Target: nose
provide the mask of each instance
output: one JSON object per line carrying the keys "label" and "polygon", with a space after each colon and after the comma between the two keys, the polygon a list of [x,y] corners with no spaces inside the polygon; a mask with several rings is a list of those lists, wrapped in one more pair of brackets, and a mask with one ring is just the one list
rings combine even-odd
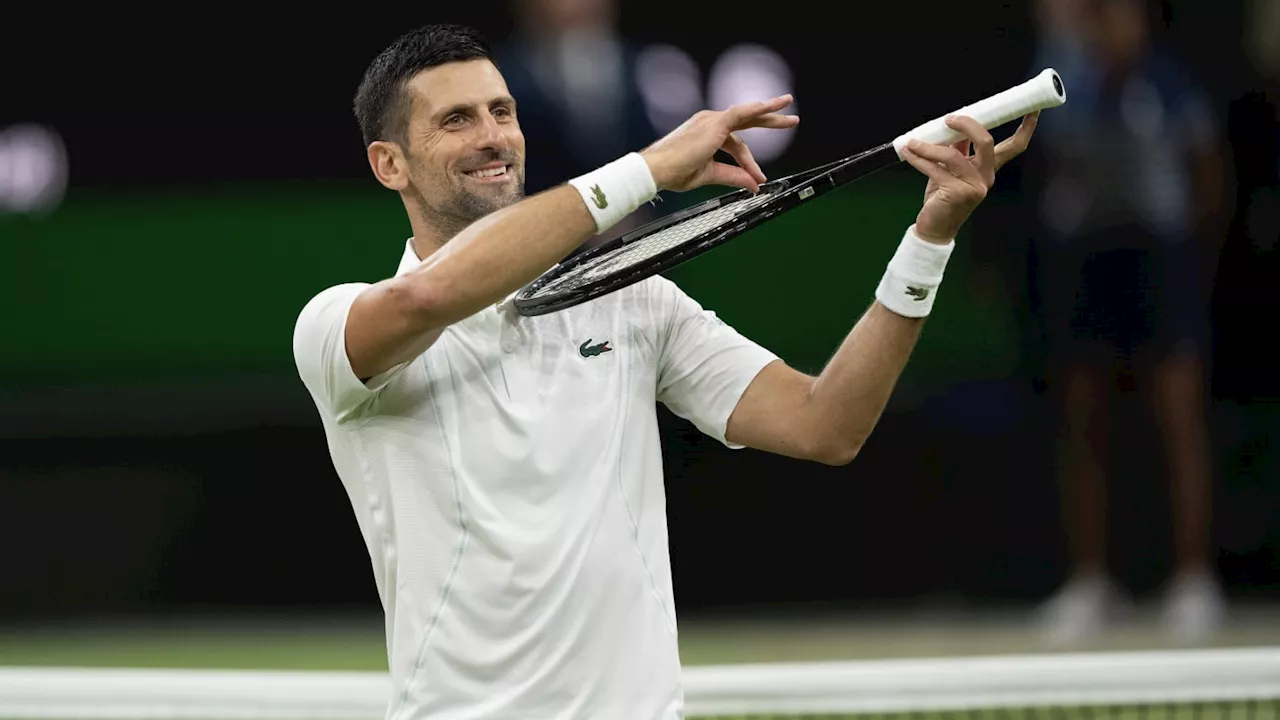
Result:
{"label": "nose", "polygon": [[496,118],[490,113],[484,113],[477,127],[477,141],[481,149],[501,149],[506,147],[507,143],[505,134],[502,127]]}

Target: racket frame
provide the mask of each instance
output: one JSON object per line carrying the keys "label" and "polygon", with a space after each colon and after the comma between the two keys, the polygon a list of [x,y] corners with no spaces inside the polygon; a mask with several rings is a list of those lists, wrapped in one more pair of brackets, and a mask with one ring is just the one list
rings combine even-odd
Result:
{"label": "racket frame", "polygon": [[577,254],[556,265],[517,293],[512,303],[522,316],[535,316],[555,312],[619,290],[684,263],[724,243],[778,215],[846,184],[898,163],[900,159],[892,143],[887,143],[861,153],[762,184],[759,192],[774,195],[762,204],[727,223],[717,226],[609,276],[608,282],[596,282],[543,299],[533,297],[541,288],[600,256],[611,254],[674,224],[750,198],[755,195],[745,188],[729,192],[667,215],[610,241]]}

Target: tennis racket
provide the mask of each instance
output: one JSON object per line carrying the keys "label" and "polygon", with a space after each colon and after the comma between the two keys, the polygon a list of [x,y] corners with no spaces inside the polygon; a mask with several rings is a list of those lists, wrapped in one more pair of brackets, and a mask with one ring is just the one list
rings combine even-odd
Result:
{"label": "tennis racket", "polygon": [[[553,267],[516,294],[513,303],[520,316],[536,316],[563,310],[613,292],[681,264],[827,192],[902,161],[901,150],[910,139],[948,145],[964,138],[946,125],[944,115],[919,126],[888,143],[837,161],[763,184],[758,194],[739,189],[671,214],[606,243],[575,255]],[[1067,97],[1061,78],[1053,69],[1046,69],[1032,79],[952,113],[972,117],[989,130],[1039,110],[1063,105]]]}

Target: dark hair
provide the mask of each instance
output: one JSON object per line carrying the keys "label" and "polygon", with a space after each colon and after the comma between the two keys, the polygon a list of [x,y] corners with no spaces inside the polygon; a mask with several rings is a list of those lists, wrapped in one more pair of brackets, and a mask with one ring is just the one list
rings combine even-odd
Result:
{"label": "dark hair", "polygon": [[407,83],[421,71],[451,62],[479,59],[494,61],[488,42],[479,32],[469,27],[453,24],[434,24],[421,27],[401,36],[375,58],[366,71],[357,91],[353,105],[365,146],[379,140],[389,140],[406,144],[411,99],[406,89]]}

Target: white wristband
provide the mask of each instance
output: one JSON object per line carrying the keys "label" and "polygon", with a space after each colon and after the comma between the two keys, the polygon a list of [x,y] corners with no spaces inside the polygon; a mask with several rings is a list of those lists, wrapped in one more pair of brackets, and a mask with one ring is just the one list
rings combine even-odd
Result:
{"label": "white wristband", "polygon": [[598,233],[602,233],[639,208],[642,204],[651,200],[657,193],[656,185],[646,161],[638,153],[632,152],[596,170],[573,179],[568,182],[577,189],[589,211],[595,220]]}
{"label": "white wristband", "polygon": [[944,245],[929,242],[917,237],[914,223],[906,232],[895,254],[889,263],[876,292],[876,299],[887,308],[897,314],[914,318],[926,317],[930,314],[947,263],[955,246],[954,240]]}

